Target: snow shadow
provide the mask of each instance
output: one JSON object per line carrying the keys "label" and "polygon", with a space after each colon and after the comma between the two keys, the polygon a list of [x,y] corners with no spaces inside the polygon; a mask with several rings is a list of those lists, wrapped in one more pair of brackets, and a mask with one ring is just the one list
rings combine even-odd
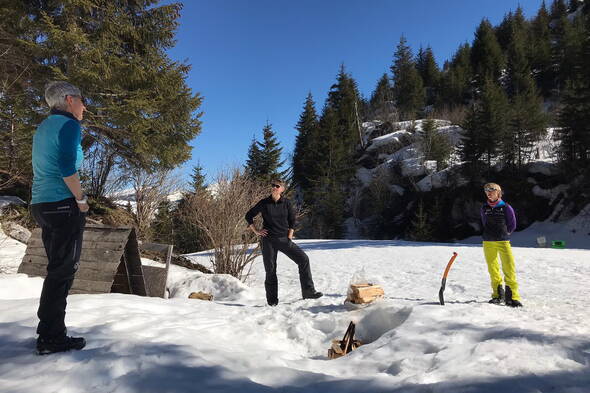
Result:
{"label": "snow shadow", "polygon": [[369,344],[379,339],[384,334],[401,326],[409,317],[413,311],[413,307],[404,307],[400,309],[391,307],[378,307],[369,311],[358,321],[356,329],[356,336],[365,344]]}
{"label": "snow shadow", "polygon": [[75,333],[84,335],[89,343],[83,350],[42,356],[35,355],[35,338],[19,339],[16,331],[34,333],[30,326],[24,326],[17,323],[0,323],[0,379],[3,383],[2,391],[7,393],[4,386],[18,386],[26,381],[28,387],[37,378],[43,381],[43,386],[50,390],[60,386],[76,392],[125,392],[158,393],[213,392],[268,392],[276,390],[244,378],[235,377],[230,369],[215,365],[209,365],[199,354],[198,350],[177,345],[136,340],[132,341],[116,338],[116,332],[110,332],[106,325],[96,327]]}

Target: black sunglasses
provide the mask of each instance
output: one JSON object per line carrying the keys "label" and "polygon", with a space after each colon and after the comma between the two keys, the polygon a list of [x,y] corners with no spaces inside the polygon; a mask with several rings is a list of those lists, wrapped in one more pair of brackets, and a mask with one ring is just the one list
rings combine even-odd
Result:
{"label": "black sunglasses", "polygon": [[279,188],[282,186],[278,184],[272,184],[270,185],[274,188]]}

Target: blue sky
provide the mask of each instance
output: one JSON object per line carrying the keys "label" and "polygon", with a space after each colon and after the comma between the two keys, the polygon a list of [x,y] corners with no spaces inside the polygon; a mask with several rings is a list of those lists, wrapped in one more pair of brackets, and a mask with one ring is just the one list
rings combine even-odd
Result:
{"label": "blue sky", "polygon": [[200,162],[210,181],[218,170],[233,165],[243,165],[247,157],[247,151],[254,135],[259,139],[266,121],[272,124],[283,150],[283,158],[290,161],[296,134],[295,127],[308,92],[312,93],[319,113],[342,63],[356,80],[362,94],[368,98],[381,75],[389,70],[395,49],[402,33],[416,54],[420,45],[432,47],[440,67],[451,56],[462,42],[472,42],[475,30],[482,18],[486,17],[496,26],[505,14],[521,5],[528,19],[535,15],[543,0],[432,0],[428,1],[378,0],[185,0],[177,36],[177,45],[168,52],[172,59],[185,61],[193,66],[188,81],[189,86],[204,97],[202,133],[192,142],[193,158],[183,166],[183,173],[189,173],[195,163]]}

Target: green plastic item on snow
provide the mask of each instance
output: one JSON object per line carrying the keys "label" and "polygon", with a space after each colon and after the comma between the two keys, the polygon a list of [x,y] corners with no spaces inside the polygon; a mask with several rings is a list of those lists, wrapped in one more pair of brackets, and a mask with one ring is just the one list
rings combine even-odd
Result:
{"label": "green plastic item on snow", "polygon": [[561,240],[553,240],[551,244],[552,248],[563,249],[564,249],[566,244],[565,241]]}

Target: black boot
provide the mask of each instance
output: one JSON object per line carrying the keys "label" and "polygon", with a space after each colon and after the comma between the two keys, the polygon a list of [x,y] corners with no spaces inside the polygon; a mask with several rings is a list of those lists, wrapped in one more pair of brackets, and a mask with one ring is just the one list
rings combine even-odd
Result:
{"label": "black boot", "polygon": [[505,292],[503,287],[501,286],[503,285],[498,285],[497,290],[498,295],[497,297],[493,297],[489,302],[489,303],[494,304],[500,304],[505,298]]}
{"label": "black boot", "polygon": [[522,303],[520,301],[512,299],[512,291],[510,287],[508,286],[506,286],[506,300],[505,302],[507,306],[514,307],[514,308],[519,307],[523,307]]}
{"label": "black boot", "polygon": [[37,348],[37,353],[40,355],[45,355],[53,353],[62,352],[68,351],[73,349],[76,350],[80,350],[84,348],[86,344],[85,338],[79,337],[75,337],[63,336],[56,338],[46,338],[38,337],[36,346]]}
{"label": "black boot", "polygon": [[303,295],[303,299],[315,299],[319,298],[323,296],[323,293],[314,290],[313,292],[305,293]]}

